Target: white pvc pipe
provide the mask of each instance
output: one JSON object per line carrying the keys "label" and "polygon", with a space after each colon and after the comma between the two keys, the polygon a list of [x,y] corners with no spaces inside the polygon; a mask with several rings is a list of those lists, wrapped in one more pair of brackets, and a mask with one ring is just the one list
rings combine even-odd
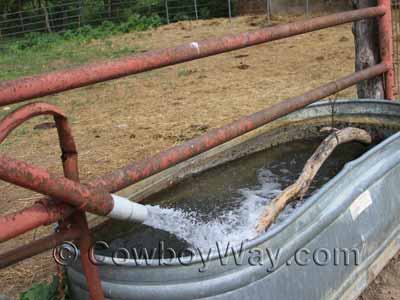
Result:
{"label": "white pvc pipe", "polygon": [[126,198],[113,194],[112,193],[112,197],[114,201],[114,206],[111,212],[107,216],[111,218],[121,220],[133,222],[143,223],[147,218],[149,214],[146,206],[133,202]]}

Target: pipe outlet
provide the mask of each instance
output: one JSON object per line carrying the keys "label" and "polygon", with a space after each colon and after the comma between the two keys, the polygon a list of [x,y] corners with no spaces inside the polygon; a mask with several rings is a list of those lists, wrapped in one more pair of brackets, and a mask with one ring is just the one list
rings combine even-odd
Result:
{"label": "pipe outlet", "polygon": [[114,203],[113,209],[111,211],[107,216],[114,219],[127,221],[131,222],[142,223],[146,220],[149,214],[146,206],[133,202],[126,198],[113,194],[110,196],[112,196]]}

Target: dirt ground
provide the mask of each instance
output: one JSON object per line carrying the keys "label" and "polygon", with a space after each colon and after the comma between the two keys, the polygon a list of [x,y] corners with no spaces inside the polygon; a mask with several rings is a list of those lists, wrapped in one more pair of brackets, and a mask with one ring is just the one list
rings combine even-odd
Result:
{"label": "dirt ground", "polygon": [[[88,87],[49,97],[43,100],[56,103],[69,115],[79,152],[81,178],[87,180],[191,138],[211,128],[225,124],[239,117],[256,111],[289,97],[298,95],[312,88],[354,71],[354,47],[350,24],[280,41],[146,73]],[[113,38],[113,47],[132,45],[144,50],[162,48],[214,36],[248,31],[266,24],[261,17],[240,17],[230,21],[222,19],[178,23],[141,33],[131,33]],[[53,172],[61,174],[58,144],[55,129],[36,129],[38,125],[52,120],[42,117],[29,122],[12,136],[2,147],[3,153],[44,167]],[[0,271],[0,294],[15,296],[36,282],[48,279],[56,271],[49,252]],[[382,299],[400,299],[398,280],[400,265],[398,258],[385,271],[363,296],[363,300]],[[33,203],[39,196],[0,181],[1,204],[0,211],[2,215],[16,211]],[[1,252],[35,239],[51,231],[51,227],[44,227],[9,242],[0,245]],[[354,87],[338,94],[335,98],[351,98],[355,96]],[[56,65],[62,68],[67,66],[60,60]]]}

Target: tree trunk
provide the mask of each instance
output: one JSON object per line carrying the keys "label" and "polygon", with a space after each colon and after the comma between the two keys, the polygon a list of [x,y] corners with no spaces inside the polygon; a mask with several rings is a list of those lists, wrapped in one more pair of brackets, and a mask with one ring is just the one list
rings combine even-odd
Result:
{"label": "tree trunk", "polygon": [[44,2],[40,1],[41,6],[43,10],[45,16],[45,20],[46,26],[48,32],[51,33],[52,31],[50,23],[49,16],[47,8],[47,1],[45,0]]}
{"label": "tree trunk", "polygon": [[[373,18],[374,19],[365,19],[354,23],[353,28],[353,32],[355,41],[356,55],[356,63],[355,65],[356,71],[362,70],[369,67],[380,63],[379,38],[377,19]],[[384,90],[383,77],[381,76],[373,79],[363,81],[357,85],[358,98],[384,99]],[[364,8],[378,5],[376,0],[352,0],[354,8]]]}

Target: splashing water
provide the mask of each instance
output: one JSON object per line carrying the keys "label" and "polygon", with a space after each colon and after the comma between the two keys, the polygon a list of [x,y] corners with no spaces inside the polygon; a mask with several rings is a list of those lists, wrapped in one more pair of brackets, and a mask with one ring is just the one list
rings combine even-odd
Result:
{"label": "splashing water", "polygon": [[[259,185],[252,189],[247,188],[239,190],[240,197],[237,200],[238,204],[237,207],[209,221],[203,221],[205,218],[197,212],[187,211],[181,209],[165,208],[158,206],[148,206],[150,216],[144,224],[160,230],[169,232],[186,241],[194,247],[199,248],[206,248],[215,247],[217,243],[220,245],[240,245],[243,241],[255,238],[257,235],[255,228],[267,204],[282,191],[281,183],[278,182],[278,176],[273,173],[268,169],[261,169],[257,174]],[[285,210],[278,219],[277,224],[292,212],[294,208],[289,206]]]}
{"label": "splashing water", "polygon": [[[144,225],[133,225],[129,223],[114,222],[111,226],[106,227],[97,235],[105,240],[110,240],[113,250],[120,247],[151,250],[159,248],[159,242],[164,242],[166,247],[179,251],[183,249],[192,248],[215,249],[217,243],[222,246],[227,245],[231,246],[238,245],[247,240],[254,239],[257,235],[255,228],[264,209],[281,190],[291,184],[297,179],[303,168],[305,163],[320,144],[320,139],[306,141],[302,140],[280,145],[211,169],[184,180],[175,186],[147,199],[148,203],[162,203],[161,206],[149,206],[150,216]],[[350,143],[341,151],[335,152],[318,173],[310,188],[310,192],[307,197],[316,191],[339,172],[345,163],[358,157],[366,151],[366,147],[357,143]],[[279,224],[295,211],[303,202],[293,202],[281,213],[273,226]]]}

